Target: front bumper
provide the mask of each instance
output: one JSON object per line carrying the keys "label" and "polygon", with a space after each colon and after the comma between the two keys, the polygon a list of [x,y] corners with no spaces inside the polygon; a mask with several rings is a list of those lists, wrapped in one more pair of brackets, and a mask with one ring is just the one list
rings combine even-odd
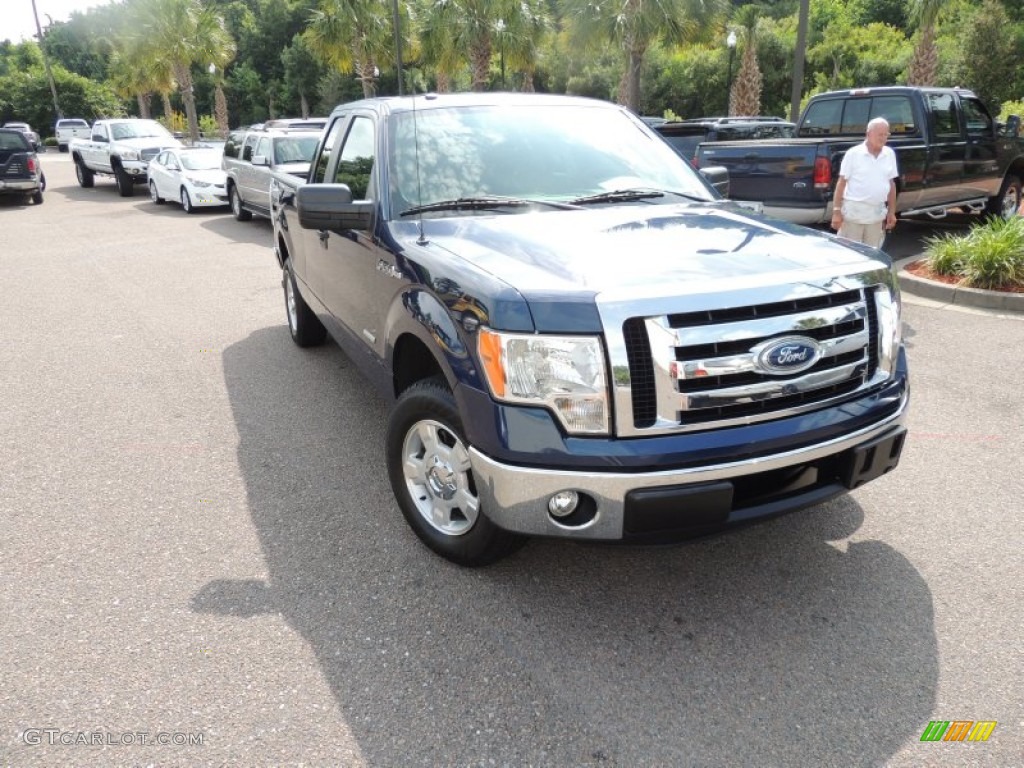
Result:
{"label": "front bumper", "polygon": [[[799,449],[738,461],[674,470],[629,473],[553,470],[501,464],[471,447],[470,458],[482,507],[493,523],[506,530],[532,535],[594,540],[665,541],[697,535],[818,504],[882,475],[897,466],[906,433],[903,424],[909,395],[905,392],[899,409],[884,420],[841,437]],[[564,525],[548,513],[548,501],[556,492],[574,490],[592,500],[594,515],[581,525]]]}

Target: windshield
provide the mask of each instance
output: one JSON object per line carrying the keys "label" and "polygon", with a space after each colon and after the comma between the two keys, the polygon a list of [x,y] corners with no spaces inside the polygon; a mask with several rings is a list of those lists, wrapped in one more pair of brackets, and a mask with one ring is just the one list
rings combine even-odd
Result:
{"label": "windshield", "polygon": [[282,137],[274,140],[274,163],[279,164],[288,163],[311,162],[314,153],[318,144],[319,137]]}
{"label": "windshield", "polygon": [[[416,206],[451,200],[500,197],[541,201],[569,201],[618,190],[664,190],[711,201],[714,197],[702,180],[659,137],[650,135],[623,111],[606,105],[510,104],[467,107],[436,108],[393,114],[389,123],[390,177],[393,216]],[[655,200],[679,202],[676,195]]]}
{"label": "windshield", "polygon": [[111,124],[111,133],[114,140],[137,138],[157,138],[168,139],[173,137],[169,131],[156,121],[150,120],[136,120],[129,122],[120,122]]}
{"label": "windshield", "polygon": [[215,151],[184,152],[181,156],[181,162],[184,169],[195,171],[221,169],[221,156],[219,152]]}

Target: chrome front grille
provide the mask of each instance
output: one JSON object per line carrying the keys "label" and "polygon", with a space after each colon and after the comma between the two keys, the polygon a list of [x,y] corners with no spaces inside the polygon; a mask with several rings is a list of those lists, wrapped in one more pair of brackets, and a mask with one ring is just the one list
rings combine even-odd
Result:
{"label": "chrome front grille", "polygon": [[[686,431],[763,421],[813,409],[846,397],[873,384],[879,363],[879,330],[875,288],[859,288],[763,303],[624,319],[622,329],[625,357],[628,362],[629,388],[619,387],[617,397],[619,434]],[[791,338],[814,350],[814,361],[792,373],[768,370],[762,358],[765,347],[775,347]],[[632,426],[622,423],[628,401]]]}

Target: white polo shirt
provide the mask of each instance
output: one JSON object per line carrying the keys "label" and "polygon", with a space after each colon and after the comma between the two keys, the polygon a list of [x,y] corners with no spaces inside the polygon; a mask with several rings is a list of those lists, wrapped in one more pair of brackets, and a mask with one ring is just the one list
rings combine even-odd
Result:
{"label": "white polo shirt", "polygon": [[840,168],[840,176],[845,178],[847,183],[844,194],[844,202],[848,201],[876,205],[884,205],[888,197],[890,186],[890,181],[898,177],[896,157],[891,147],[883,146],[877,158],[871,154],[864,142],[853,147],[844,155]]}

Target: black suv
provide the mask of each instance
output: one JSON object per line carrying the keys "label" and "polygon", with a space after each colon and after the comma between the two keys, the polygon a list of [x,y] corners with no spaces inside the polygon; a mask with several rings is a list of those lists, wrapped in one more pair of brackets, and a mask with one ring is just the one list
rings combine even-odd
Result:
{"label": "black suv", "polygon": [[795,124],[776,117],[718,117],[700,118],[666,122],[651,125],[679,154],[692,163],[696,154],[698,144],[705,142],[748,140],[779,138],[792,138],[795,134]]}

